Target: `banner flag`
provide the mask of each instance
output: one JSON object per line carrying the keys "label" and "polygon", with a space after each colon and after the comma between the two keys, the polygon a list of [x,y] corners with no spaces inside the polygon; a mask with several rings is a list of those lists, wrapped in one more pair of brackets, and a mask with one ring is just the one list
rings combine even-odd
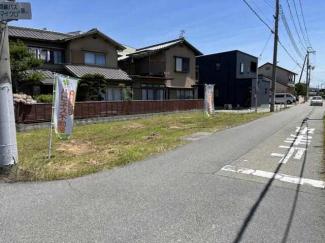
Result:
{"label": "banner flag", "polygon": [[54,103],[54,112],[53,123],[55,131],[57,135],[60,139],[69,139],[72,133],[74,122],[74,112],[78,83],[79,80],[69,77],[57,75],[55,77],[55,82]]}
{"label": "banner flag", "polygon": [[205,111],[208,115],[209,116],[214,116],[215,112],[214,99],[214,85],[209,84],[205,84]]}

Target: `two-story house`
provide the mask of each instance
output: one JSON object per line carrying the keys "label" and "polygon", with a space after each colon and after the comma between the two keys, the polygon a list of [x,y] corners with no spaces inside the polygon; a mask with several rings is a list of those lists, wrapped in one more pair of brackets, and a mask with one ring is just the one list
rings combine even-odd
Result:
{"label": "two-story house", "polygon": [[197,98],[197,88],[194,87],[196,80],[195,70],[196,64],[196,56],[203,54],[183,38],[178,39],[145,47],[138,49],[127,47],[125,51],[119,53],[119,65],[121,69],[128,73],[133,80],[133,100],[153,100],[176,99],[192,99]]}
{"label": "two-story house", "polygon": [[54,73],[58,73],[68,75],[79,78],[86,74],[102,74],[105,78],[107,82],[107,87],[102,94],[104,100],[121,100],[121,93],[118,85],[122,82],[131,85],[132,80],[126,73],[118,68],[118,56],[117,52],[125,49],[125,47],[104,34],[97,29],[93,29],[87,32],[79,32],[63,33],[51,31],[44,29],[37,29],[13,26],[9,26],[9,37],[10,41],[22,40],[27,45],[29,50],[34,53],[35,57],[42,60],[44,64],[38,69],[43,73],[46,78],[40,86],[24,87],[23,92],[29,94],[52,93],[54,78]]}
{"label": "two-story house", "polygon": [[[237,50],[233,51],[207,55],[197,57],[197,67],[198,74],[199,98],[204,98],[204,84],[215,84],[215,105],[217,106],[232,105],[232,107],[251,107],[255,106],[255,95],[257,64],[258,58]],[[263,76],[259,76],[258,85],[258,97],[257,95],[258,106],[268,106],[269,102],[270,85],[269,81],[263,78]]]}
{"label": "two-story house", "polygon": [[[297,74],[291,71],[279,66],[277,66],[276,85],[276,93],[290,93],[294,95],[295,89],[295,82]],[[268,62],[263,65],[259,67],[259,73],[264,75],[272,80],[272,76],[273,64],[272,64]],[[271,84],[272,86],[272,81]]]}

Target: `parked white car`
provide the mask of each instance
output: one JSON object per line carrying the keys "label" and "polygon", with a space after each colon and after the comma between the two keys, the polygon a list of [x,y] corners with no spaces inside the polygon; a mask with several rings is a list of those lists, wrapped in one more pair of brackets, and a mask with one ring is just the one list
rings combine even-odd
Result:
{"label": "parked white car", "polygon": [[276,93],[275,96],[275,103],[278,104],[291,104],[295,102],[296,102],[296,97],[289,93]]}
{"label": "parked white car", "polygon": [[310,104],[312,106],[317,106],[315,105],[319,106],[323,106],[323,100],[321,96],[315,96],[311,99]]}

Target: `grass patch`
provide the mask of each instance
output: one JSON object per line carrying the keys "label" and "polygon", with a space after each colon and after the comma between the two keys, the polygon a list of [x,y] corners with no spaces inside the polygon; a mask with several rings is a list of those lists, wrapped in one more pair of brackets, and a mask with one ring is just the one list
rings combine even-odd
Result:
{"label": "grass patch", "polygon": [[53,141],[53,158],[47,159],[49,133],[49,129],[20,133],[18,134],[19,160],[19,165],[12,170],[9,178],[14,181],[24,181],[55,180],[79,177],[84,175],[125,165],[173,149],[187,143],[179,138],[196,132],[215,132],[243,124],[268,115],[270,113],[234,114],[216,114],[216,117],[206,119],[206,128],[202,128],[202,113],[188,113],[163,116],[156,116],[152,118],[128,121],[82,126],[74,128],[74,133],[71,139],[67,141],[62,141],[56,138]]}

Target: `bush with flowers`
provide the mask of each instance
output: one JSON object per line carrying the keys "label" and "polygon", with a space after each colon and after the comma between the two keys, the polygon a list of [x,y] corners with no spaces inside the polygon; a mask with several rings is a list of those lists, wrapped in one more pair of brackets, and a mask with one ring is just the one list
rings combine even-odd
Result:
{"label": "bush with flowers", "polygon": [[14,100],[14,104],[21,104],[28,105],[32,105],[36,103],[38,103],[30,96],[25,94],[19,93],[21,94],[14,94],[13,96]]}

